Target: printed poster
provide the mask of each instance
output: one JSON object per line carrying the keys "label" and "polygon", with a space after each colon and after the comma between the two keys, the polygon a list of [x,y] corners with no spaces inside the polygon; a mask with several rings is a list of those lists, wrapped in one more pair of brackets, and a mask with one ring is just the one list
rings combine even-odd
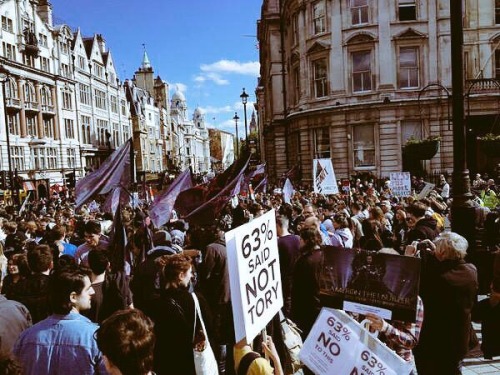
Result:
{"label": "printed poster", "polygon": [[324,194],[338,194],[339,192],[336,178],[331,159],[313,159],[313,170],[314,192]]}

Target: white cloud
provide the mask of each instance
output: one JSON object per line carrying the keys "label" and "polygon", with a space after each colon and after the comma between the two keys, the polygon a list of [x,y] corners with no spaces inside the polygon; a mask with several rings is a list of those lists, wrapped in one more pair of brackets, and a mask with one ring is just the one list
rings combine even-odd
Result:
{"label": "white cloud", "polygon": [[216,62],[211,64],[201,64],[200,68],[202,72],[211,73],[227,73],[244,75],[248,75],[256,77],[259,77],[260,65],[258,61],[243,62],[245,63],[232,60],[220,60]]}
{"label": "white cloud", "polygon": [[227,106],[221,107],[215,107],[211,106],[201,107],[201,110],[206,114],[211,114],[228,113],[233,111],[233,107],[232,107],[228,105]]}
{"label": "white cloud", "polygon": [[183,83],[178,82],[176,83],[169,83],[170,89],[171,90],[173,90],[173,92],[178,91],[183,92],[181,93],[186,93],[188,89],[188,87],[187,85]]}

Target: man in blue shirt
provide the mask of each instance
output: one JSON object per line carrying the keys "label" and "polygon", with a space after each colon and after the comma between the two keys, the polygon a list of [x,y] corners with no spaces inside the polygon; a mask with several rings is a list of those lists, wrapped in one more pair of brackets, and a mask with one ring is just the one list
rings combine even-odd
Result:
{"label": "man in blue shirt", "polygon": [[81,269],[63,269],[50,276],[49,287],[49,298],[53,314],[22,333],[14,347],[13,352],[22,365],[25,375],[42,375],[71,374],[77,372],[82,375],[107,374],[100,351],[94,338],[94,334],[98,326],[80,314],[81,311],[88,310],[91,305],[91,297],[94,293],[88,275]]}

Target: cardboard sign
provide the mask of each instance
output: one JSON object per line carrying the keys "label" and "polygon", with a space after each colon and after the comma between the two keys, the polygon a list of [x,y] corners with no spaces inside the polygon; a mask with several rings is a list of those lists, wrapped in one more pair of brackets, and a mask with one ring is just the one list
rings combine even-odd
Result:
{"label": "cardboard sign", "polygon": [[420,258],[378,253],[370,251],[347,249],[332,247],[325,247],[324,254],[324,266],[321,277],[320,294],[322,305],[362,314],[369,312],[374,313],[386,319],[394,319],[411,322],[415,322],[420,278]]}
{"label": "cardboard sign", "polygon": [[283,305],[283,301],[275,216],[275,211],[271,210],[265,214],[225,234],[227,250],[230,283],[236,342],[246,337],[248,343],[256,336],[279,311]]}
{"label": "cardboard sign", "polygon": [[425,185],[419,194],[418,193],[417,199],[419,199],[419,200],[424,198],[434,189],[435,185],[435,184],[430,183],[426,182]]}
{"label": "cardboard sign", "polygon": [[317,375],[345,374],[352,375],[408,375],[411,371],[411,367],[393,351],[371,334],[352,318],[343,312],[335,309],[323,308],[303,346],[299,356],[302,362]]}
{"label": "cardboard sign", "polygon": [[338,194],[339,192],[336,178],[331,159],[313,159],[313,170],[314,192],[324,194]]}
{"label": "cardboard sign", "polygon": [[411,195],[411,178],[409,172],[394,172],[390,173],[391,189],[395,196],[404,197]]}

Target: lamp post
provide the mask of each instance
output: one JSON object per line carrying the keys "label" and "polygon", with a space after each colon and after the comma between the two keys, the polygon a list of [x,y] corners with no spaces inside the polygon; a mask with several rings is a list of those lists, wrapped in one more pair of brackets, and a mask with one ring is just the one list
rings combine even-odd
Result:
{"label": "lamp post", "polygon": [[246,147],[248,147],[248,137],[247,118],[247,112],[246,107],[248,100],[249,95],[245,92],[245,88],[243,88],[243,91],[241,95],[240,96],[242,103],[244,107],[244,113],[245,133],[245,137]]}
{"label": "lamp post", "polygon": [[0,65],[0,80],[2,83],[2,89],[4,112],[4,116],[6,135],[8,166],[10,188],[14,203],[14,205],[18,205],[14,198],[17,197],[18,194],[14,192],[15,185],[14,180],[12,166],[11,154],[10,143],[10,132],[8,124],[8,117],[6,107],[6,92],[5,85],[7,84],[9,71],[2,65]]}
{"label": "lamp post", "polygon": [[462,1],[450,0],[451,61],[452,83],[452,104],[453,126],[453,201],[451,209],[452,225],[452,230],[464,236],[469,241],[469,245],[474,248],[475,244],[475,238],[474,209],[471,201],[472,195],[470,189],[470,183],[469,172],[467,168],[466,155],[467,151],[465,142],[466,136],[466,128],[464,119],[463,86],[463,29],[462,20],[463,14]]}
{"label": "lamp post", "polygon": [[238,122],[239,118],[237,112],[235,112],[233,119],[235,121],[236,133],[236,157],[239,157],[239,144],[238,127]]}

